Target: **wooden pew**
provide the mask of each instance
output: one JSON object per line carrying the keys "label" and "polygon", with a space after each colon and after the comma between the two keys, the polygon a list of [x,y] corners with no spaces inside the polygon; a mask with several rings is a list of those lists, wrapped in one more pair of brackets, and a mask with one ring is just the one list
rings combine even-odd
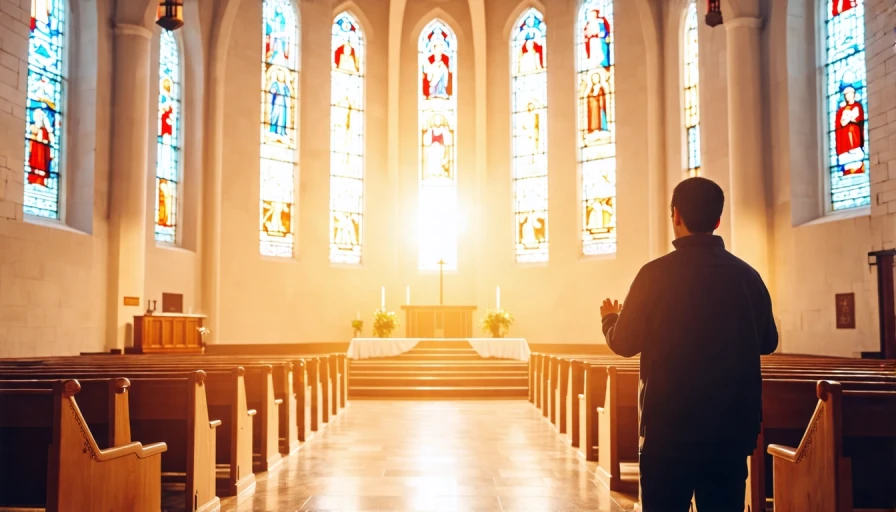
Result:
{"label": "wooden pew", "polygon": [[[896,452],[893,448],[896,437],[896,391],[843,390],[839,382],[821,381],[817,384],[818,402],[800,443],[796,448],[773,444],[768,449],[774,461],[775,512],[850,512],[863,509],[892,510],[896,507],[896,488],[893,484],[893,468],[896,464]],[[883,456],[888,468],[879,468],[872,462],[866,477],[885,471],[889,474],[868,496],[857,494],[852,477],[862,462],[861,457],[871,455],[860,448],[877,448],[877,456]],[[860,446],[853,448],[854,454],[849,454],[850,441]],[[862,446],[862,439],[872,440],[874,444]]]}
{"label": "wooden pew", "polygon": [[[255,487],[255,477],[253,472],[252,425],[256,410],[247,408],[244,376],[246,371],[243,367],[224,368],[209,368],[204,373],[205,396],[207,400],[207,414],[220,420],[219,431],[224,441],[215,444],[215,461],[222,467],[221,482],[216,492],[221,495],[242,495],[253,491]],[[46,368],[13,369],[7,368],[0,369],[0,374],[5,378],[32,378],[36,375],[46,378],[90,378],[119,376],[124,372],[133,383],[134,378],[171,377],[183,376],[188,370],[169,366],[155,367],[149,365],[138,370],[129,368],[113,370],[101,367],[94,369],[79,366],[69,367],[53,366]]]}
{"label": "wooden pew", "polygon": [[[746,500],[747,510],[754,511],[764,510],[772,493],[771,455],[766,456],[768,446],[776,442],[798,443],[818,404],[817,389],[818,380],[803,378],[795,373],[775,374],[767,372],[763,381],[762,425],[756,449],[749,459],[749,471]],[[841,375],[841,386],[849,390],[873,390],[896,391],[896,381],[864,380],[874,378],[875,374],[861,375]]]}
{"label": "wooden pew", "polygon": [[161,458],[167,447],[164,442],[144,446],[137,442],[105,449],[99,448],[74,398],[81,388],[77,380],[56,381],[52,389],[0,389],[0,464],[3,484],[0,488],[0,506],[25,507],[41,506],[52,512],[98,510],[157,511],[161,509]]}
{"label": "wooden pew", "polygon": [[[111,378],[107,379],[78,379],[80,387],[78,398],[79,408],[98,446],[103,449],[131,443],[128,397],[129,380],[125,378]],[[52,389],[59,380],[0,380],[0,389]]]}
{"label": "wooden pew", "polygon": [[607,379],[605,389],[605,396],[602,406],[597,408],[598,436],[598,466],[595,475],[612,491],[638,492],[638,480],[622,480],[621,462],[638,462],[639,454],[638,405],[639,375],[638,370],[622,369],[610,365],[606,370]]}

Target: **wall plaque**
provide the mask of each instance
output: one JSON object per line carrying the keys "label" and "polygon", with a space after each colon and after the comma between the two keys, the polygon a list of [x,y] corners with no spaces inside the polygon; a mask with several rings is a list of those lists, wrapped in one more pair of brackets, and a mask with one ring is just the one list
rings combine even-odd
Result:
{"label": "wall plaque", "polygon": [[124,297],[123,301],[123,305],[126,306],[138,306],[140,305],[140,301],[139,297]]}
{"label": "wall plaque", "polygon": [[856,329],[855,310],[855,293],[847,293],[845,294],[835,294],[836,329]]}

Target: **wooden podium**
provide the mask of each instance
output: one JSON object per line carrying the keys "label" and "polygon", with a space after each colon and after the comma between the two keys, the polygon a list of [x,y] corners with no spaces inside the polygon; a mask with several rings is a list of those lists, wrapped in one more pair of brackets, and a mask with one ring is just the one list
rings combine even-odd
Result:
{"label": "wooden podium", "polygon": [[414,305],[405,305],[400,307],[406,312],[406,338],[473,338],[473,316],[476,306]]}
{"label": "wooden podium", "polygon": [[192,353],[197,354],[202,352],[202,339],[198,329],[202,327],[204,315],[190,315],[158,313],[153,316],[134,316],[134,327],[133,346],[124,348],[126,353],[143,354],[159,353],[164,354],[185,354]]}

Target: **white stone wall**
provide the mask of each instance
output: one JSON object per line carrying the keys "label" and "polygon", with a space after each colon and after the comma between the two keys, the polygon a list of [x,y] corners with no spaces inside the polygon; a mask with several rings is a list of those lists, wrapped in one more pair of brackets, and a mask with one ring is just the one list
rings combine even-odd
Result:
{"label": "white stone wall", "polygon": [[[892,191],[896,186],[896,100],[896,57],[893,28],[896,24],[896,7],[891,0],[866,0],[867,51],[872,192],[871,215],[866,211],[838,217],[823,217],[823,177],[827,169],[821,146],[825,119],[817,105],[820,88],[817,65],[820,52],[811,42],[823,40],[817,34],[818,7],[813,0],[792,0],[785,2],[768,2],[763,55],[768,61],[768,104],[765,110],[770,120],[769,145],[774,179],[772,185],[774,234],[773,269],[776,307],[783,350],[789,352],[840,355],[851,355],[879,349],[876,272],[868,267],[866,253],[873,250],[896,247],[896,227]],[[857,330],[839,330],[835,328],[835,293],[856,293]]]}

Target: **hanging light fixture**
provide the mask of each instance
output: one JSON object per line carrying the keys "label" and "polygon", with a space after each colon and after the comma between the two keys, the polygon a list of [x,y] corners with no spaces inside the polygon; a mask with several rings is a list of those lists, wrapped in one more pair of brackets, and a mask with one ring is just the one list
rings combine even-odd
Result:
{"label": "hanging light fixture", "polygon": [[705,22],[709,27],[715,27],[723,23],[723,18],[721,10],[721,0],[708,0],[708,7]]}
{"label": "hanging light fixture", "polygon": [[183,18],[183,0],[160,0],[157,15],[157,19],[156,23],[161,27],[169,31],[179,29],[184,25]]}

